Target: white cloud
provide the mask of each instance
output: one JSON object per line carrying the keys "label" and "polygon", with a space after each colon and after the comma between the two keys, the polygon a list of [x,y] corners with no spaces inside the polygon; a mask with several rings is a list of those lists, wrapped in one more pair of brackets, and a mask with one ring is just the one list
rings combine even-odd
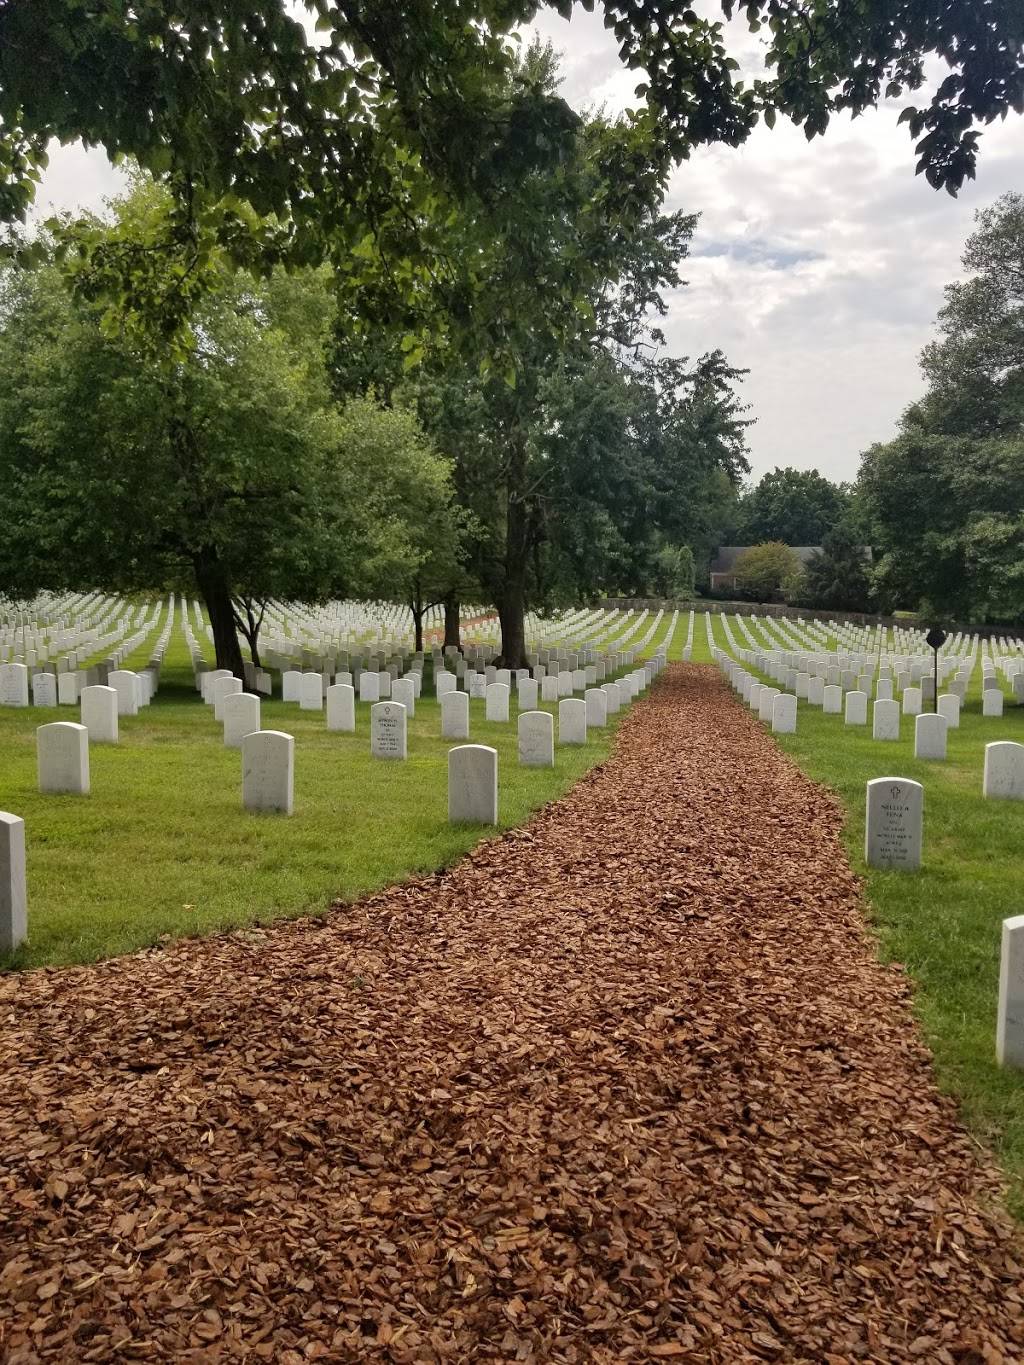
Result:
{"label": "white cloud", "polygon": [[[825,137],[808,144],[801,131],[788,125],[758,130],[742,148],[703,148],[673,174],[668,207],[702,214],[684,273],[690,286],[674,294],[664,329],[673,348],[692,355],[720,346],[734,364],[751,370],[743,389],[757,421],[749,436],[755,475],[782,463],[815,468],[838,480],[855,477],[860,452],[873,441],[889,437],[903,408],[921,392],[918,353],[929,338],[945,285],[960,274],[959,258],[975,209],[1008,190],[1024,188],[1024,126],[1013,116],[983,134],[978,178],[955,201],[915,176],[912,144],[905,128],[897,126],[898,104],[832,125]],[[576,8],[569,23],[544,10],[534,28],[563,51],[564,95],[576,107],[605,105],[612,112],[628,107],[641,74],[624,69],[600,15]],[[100,206],[121,180],[102,154],[73,147],[55,150],[38,199],[45,209]],[[760,44],[740,23],[729,34],[744,68],[756,64]]]}

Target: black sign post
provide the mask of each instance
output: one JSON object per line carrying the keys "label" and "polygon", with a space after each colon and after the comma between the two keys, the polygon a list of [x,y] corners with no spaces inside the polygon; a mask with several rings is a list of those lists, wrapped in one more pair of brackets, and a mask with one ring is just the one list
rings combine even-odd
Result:
{"label": "black sign post", "polygon": [[929,631],[926,637],[926,642],[933,650],[933,712],[937,712],[938,688],[938,651],[948,638],[946,633],[940,626],[934,626]]}

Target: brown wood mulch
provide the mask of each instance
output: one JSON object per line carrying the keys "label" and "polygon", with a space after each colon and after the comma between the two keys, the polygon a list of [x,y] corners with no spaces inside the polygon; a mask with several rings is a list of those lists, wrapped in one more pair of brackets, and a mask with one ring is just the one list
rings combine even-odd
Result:
{"label": "brown wood mulch", "polygon": [[486,843],[451,871],[309,920],[168,947],[84,969],[38,971],[0,981],[0,1354],[5,1361],[625,1361],[992,1362],[1024,1359],[1020,1245],[998,1203],[999,1181],[937,1092],[900,971],[879,964],[837,836],[838,809],[782,756],[709,668],[677,666],[625,720],[614,756],[526,828]]}

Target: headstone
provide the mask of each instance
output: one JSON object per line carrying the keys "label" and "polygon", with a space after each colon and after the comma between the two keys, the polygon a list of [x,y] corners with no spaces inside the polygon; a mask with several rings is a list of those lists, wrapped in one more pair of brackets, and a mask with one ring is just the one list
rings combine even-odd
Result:
{"label": "headstone", "polygon": [[299,698],[300,710],[312,710],[321,711],[323,703],[323,688],[322,675],[318,673],[304,673],[300,675]]}
{"label": "headstone", "polygon": [[780,693],[774,697],[772,704],[771,718],[772,732],[777,733],[795,733],[797,726],[797,699],[795,695],[788,693]]}
{"label": "headstone", "polygon": [[60,674],[57,681],[58,704],[65,705],[72,705],[77,704],[79,691],[79,675],[77,671],[67,671]]}
{"label": "headstone", "polygon": [[841,714],[843,705],[843,695],[842,686],[830,684],[823,688],[823,714]]}
{"label": "headstone", "polygon": [[607,682],[602,685],[602,689],[605,693],[607,698],[607,714],[614,714],[618,712],[622,703],[621,693],[618,684],[614,682]]}
{"label": "headstone", "polygon": [[405,760],[407,756],[407,731],[406,708],[400,703],[390,700],[378,702],[371,707],[371,755],[376,758],[394,760]]}
{"label": "headstone", "polygon": [[922,708],[922,695],[920,687],[908,686],[903,690],[902,699],[903,714],[915,716],[920,715]]}
{"label": "headstone", "polygon": [[915,722],[915,758],[922,760],[945,760],[947,753],[947,722],[944,716],[936,713],[924,713],[917,716]]}
{"label": "headstone", "polygon": [[1010,741],[1000,741],[985,744],[983,779],[983,797],[991,799],[1024,800],[1024,744]]}
{"label": "headstone", "polygon": [[33,705],[37,707],[53,707],[57,705],[57,678],[55,674],[44,672],[35,675],[31,681],[33,701]]}
{"label": "headstone", "polygon": [[389,669],[380,669],[377,674],[379,683],[379,698],[385,700],[391,698],[392,676]]}
{"label": "headstone", "polygon": [[439,697],[457,688],[457,676],[445,670],[441,670],[435,674],[435,693]]}
{"label": "headstone", "polygon": [[498,824],[498,755],[496,750],[488,746],[471,744],[453,747],[448,754],[448,817],[450,823]]}
{"label": "headstone", "polygon": [[294,771],[294,738],[280,731],[268,730],[247,734],[242,741],[242,766],[243,772],[242,791],[243,807],[253,811],[277,811],[291,815],[293,807]]}
{"label": "headstone", "polygon": [[379,676],[376,671],[364,671],[359,674],[359,700],[376,703],[380,697],[380,689]]}
{"label": "headstone", "polygon": [[88,730],[90,743],[118,743],[119,735],[118,708],[117,692],[112,686],[92,685],[82,689],[80,696],[80,722]]}
{"label": "headstone", "polygon": [[587,714],[585,701],[581,699],[566,698],[559,701],[558,714],[558,744],[579,745],[585,744],[587,740]]}
{"label": "headstone", "polygon": [[15,707],[27,707],[29,703],[29,671],[26,665],[19,663],[0,664],[0,705]]}
{"label": "headstone", "polygon": [[1004,919],[1002,926],[1001,952],[996,1039],[996,1052],[998,1065],[1024,1069],[1024,915]]}
{"label": "headstone", "polygon": [[348,683],[335,683],[328,689],[326,701],[326,727],[330,731],[355,732],[355,689]]}
{"label": "headstone", "polygon": [[923,788],[920,783],[902,777],[883,777],[868,782],[865,839],[865,859],[869,866],[897,870],[916,870],[921,864],[923,825]]}
{"label": "headstone", "polygon": [[462,739],[469,739],[469,695],[463,691],[448,691],[441,696],[441,733],[443,738]]}
{"label": "headstone", "polygon": [[241,749],[244,736],[260,730],[261,712],[261,703],[259,695],[243,692],[231,694],[224,698],[222,708],[225,747]]}
{"label": "headstone", "polygon": [[282,699],[287,702],[300,701],[303,674],[299,670],[290,669],[283,672],[282,683]]}
{"label": "headstone", "polygon": [[607,723],[607,696],[601,688],[589,688],[585,690],[586,720],[588,729],[604,727]]}
{"label": "headstone", "polygon": [[866,725],[867,721],[867,715],[868,695],[866,691],[856,690],[847,693],[845,699],[845,709],[844,722],[847,726]]}
{"label": "headstone", "polygon": [[554,767],[554,718],[550,712],[534,710],[521,712],[518,719],[518,752],[520,765],[532,767]]}
{"label": "headstone", "polygon": [[824,680],[819,676],[814,676],[810,678],[808,685],[808,700],[812,705],[823,706],[824,700]]}
{"label": "headstone", "polygon": [[873,724],[872,735],[874,740],[891,741],[898,741],[900,737],[900,704],[895,700],[883,700],[875,701],[873,709]]}
{"label": "headstone", "polygon": [[517,703],[520,711],[532,711],[537,709],[539,685],[536,680],[528,676],[520,679],[517,685]]}
{"label": "headstone", "polygon": [[1001,717],[1003,713],[1003,693],[997,688],[983,691],[983,716],[990,717]]}
{"label": "headstone", "polygon": [[487,685],[485,673],[474,672],[468,675],[468,694],[471,699],[485,700]]}
{"label": "headstone", "polygon": [[391,699],[404,705],[409,719],[415,716],[416,689],[411,677],[404,677],[393,680],[391,686]]}
{"label": "headstone", "polygon": [[117,669],[110,672],[108,676],[108,685],[114,689],[117,695],[118,716],[136,716],[138,711],[138,683],[137,676],[133,671]]}
{"label": "headstone", "polygon": [[0,954],[9,954],[16,950],[27,936],[27,895],[24,820],[14,815],[0,810]]}
{"label": "headstone", "polygon": [[939,695],[937,703],[937,713],[941,715],[946,719],[948,729],[958,728],[960,723],[960,710],[961,706],[960,699],[957,695],[950,693],[944,693]]}
{"label": "headstone", "polygon": [[541,700],[544,702],[554,702],[558,701],[558,685],[557,676],[546,675],[541,680]]}
{"label": "headstone", "polygon": [[893,700],[893,684],[891,678],[879,678],[874,692],[877,700]]}
{"label": "headstone", "polygon": [[233,676],[217,680],[211,686],[209,694],[213,704],[215,719],[222,722],[224,717],[224,704],[227,697],[241,693],[243,689],[242,681]]}
{"label": "headstone", "polygon": [[502,722],[508,722],[509,716],[509,701],[510,687],[506,684],[496,681],[486,685],[485,699],[486,703],[485,717],[487,721]]}
{"label": "headstone", "polygon": [[775,698],[781,694],[780,689],[772,687],[762,687],[761,691],[758,696],[758,718],[767,722],[771,721]]}
{"label": "headstone", "polygon": [[90,789],[89,752],[88,746],[89,732],[85,726],[74,722],[57,722],[40,726],[36,729],[37,745],[38,783],[40,792],[48,794],[61,793],[88,794]]}

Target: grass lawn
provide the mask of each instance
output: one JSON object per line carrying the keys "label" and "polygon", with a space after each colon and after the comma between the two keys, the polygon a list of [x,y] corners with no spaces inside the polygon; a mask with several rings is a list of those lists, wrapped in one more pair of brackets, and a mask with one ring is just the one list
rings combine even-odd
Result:
{"label": "grass lawn", "polygon": [[[967,1125],[1000,1157],[1009,1178],[1011,1208],[1024,1217],[1024,1075],[996,1066],[994,1047],[1002,919],[1024,912],[1024,802],[983,800],[981,793],[984,745],[997,739],[1024,742],[1024,707],[1015,706],[1004,680],[1004,717],[982,717],[980,665],[962,711],[960,728],[949,732],[946,762],[917,761],[913,755],[913,718],[903,717],[899,742],[875,742],[868,727],[846,727],[842,715],[824,715],[820,708],[800,700],[797,733],[774,737],[810,777],[837,792],[846,810],[844,838],[853,867],[862,874],[885,959],[904,964],[916,983],[915,1006],[935,1055],[940,1084],[959,1098]],[[869,779],[890,774],[912,778],[924,785],[924,854],[922,871],[912,874],[868,869],[863,859],[865,784]],[[709,658],[702,616],[697,626],[702,659]],[[727,647],[720,623],[714,631],[717,646]]]}
{"label": "grass lawn", "polygon": [[[93,960],[152,944],[165,935],[182,936],[324,910],[333,898],[351,899],[401,879],[448,865],[492,831],[480,826],[450,826],[447,821],[447,752],[456,742],[440,738],[440,707],[433,697],[420,698],[409,726],[407,762],[374,761],[369,754],[369,703],[357,703],[356,734],[328,733],[323,713],[301,712],[297,704],[263,700],[261,726],[284,730],[296,738],[294,816],[246,813],[241,807],[241,754],[223,747],[221,727],[195,691],[179,612],[162,668],[160,692],[137,718],[120,717],[120,744],[90,746],[91,796],[41,796],[36,789],[35,727],[54,720],[78,720],[78,708],[0,708],[0,807],[26,819],[30,940],[1,966],[22,967]],[[484,722],[484,701],[471,702],[471,740],[498,749],[501,828],[520,824],[538,807],[559,796],[610,751],[620,715],[578,747],[557,747],[554,770],[520,768],[517,758],[515,689],[508,725]],[[144,668],[159,632],[159,625],[122,666]],[[644,653],[652,653],[668,632],[667,617]],[[679,655],[687,619],[682,617],[673,642]]]}

